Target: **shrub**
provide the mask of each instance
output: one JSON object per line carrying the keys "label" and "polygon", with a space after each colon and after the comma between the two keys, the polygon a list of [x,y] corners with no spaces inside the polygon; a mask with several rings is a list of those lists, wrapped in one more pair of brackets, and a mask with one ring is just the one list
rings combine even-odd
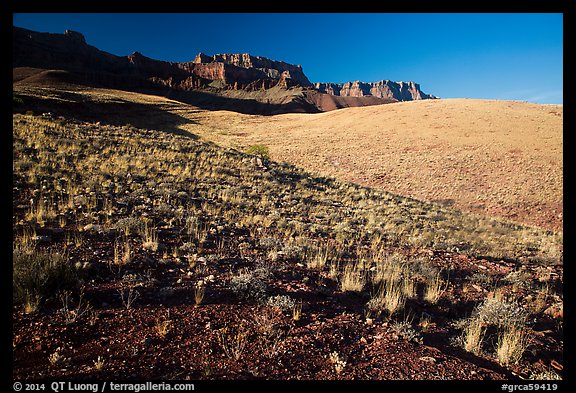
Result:
{"label": "shrub", "polygon": [[13,106],[20,106],[24,105],[24,102],[22,98],[17,96],[13,96]]}
{"label": "shrub", "polygon": [[295,300],[290,297],[286,295],[278,295],[270,297],[266,300],[266,305],[269,307],[278,309],[282,311],[292,311],[296,305]]}
{"label": "shrub", "polygon": [[245,272],[232,278],[230,282],[230,288],[240,299],[251,301],[262,302],[266,297],[266,291],[267,287],[265,282],[250,272]]}
{"label": "shrub", "polygon": [[13,296],[15,301],[24,301],[28,298],[33,297],[40,299],[44,299],[56,296],[59,291],[66,290],[74,290],[78,288],[80,281],[79,272],[70,262],[67,258],[60,254],[53,252],[43,252],[35,251],[28,253],[23,252],[16,248],[13,252]]}
{"label": "shrub", "polygon": [[269,149],[266,145],[262,144],[257,144],[251,146],[247,148],[246,153],[248,154],[255,155],[261,158],[269,159]]}
{"label": "shrub", "polygon": [[224,327],[218,331],[218,342],[224,353],[228,358],[237,361],[241,358],[247,343],[248,343],[248,329],[244,325],[240,325],[235,328]]}
{"label": "shrub", "polygon": [[524,325],[527,319],[528,313],[519,304],[496,299],[497,298],[488,298],[477,306],[474,317],[482,324],[487,325],[493,325],[498,327],[515,325],[518,326]]}
{"label": "shrub", "polygon": [[393,322],[391,325],[391,329],[400,337],[401,337],[407,341],[413,341],[419,343],[422,341],[422,337],[413,327],[409,320],[405,320],[398,322]]}
{"label": "shrub", "polygon": [[528,314],[521,306],[514,302],[509,302],[499,298],[492,297],[485,300],[477,306],[470,317],[462,321],[464,329],[460,338],[460,342],[465,350],[477,355],[481,354],[482,350],[482,342],[489,331],[488,327],[494,327],[498,336],[496,355],[501,364],[506,365],[517,362],[521,357],[527,346],[527,335],[525,327]]}

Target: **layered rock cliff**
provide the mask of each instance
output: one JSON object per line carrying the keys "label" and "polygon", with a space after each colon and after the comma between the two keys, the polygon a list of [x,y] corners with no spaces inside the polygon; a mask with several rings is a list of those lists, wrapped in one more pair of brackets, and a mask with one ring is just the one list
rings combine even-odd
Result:
{"label": "layered rock cliff", "polygon": [[329,83],[317,83],[313,86],[320,92],[336,96],[351,97],[363,97],[370,96],[395,100],[400,101],[406,101],[428,99],[438,98],[422,92],[419,84],[412,82],[395,82],[388,80],[380,80],[382,81],[368,83],[359,81],[349,82],[343,84]]}
{"label": "layered rock cliff", "polygon": [[13,67],[31,67],[61,69],[70,71],[110,73],[124,76],[137,77],[157,85],[182,90],[204,88],[217,81],[219,87],[229,89],[245,89],[249,91],[260,89],[268,89],[275,86],[287,88],[295,86],[311,87],[312,83],[308,80],[300,66],[247,54],[219,54],[208,56],[201,53],[192,61],[179,63],[156,60],[135,52],[127,56],[116,56],[99,50],[87,44],[83,34],[67,30],[64,34],[41,33],[14,27]]}
{"label": "layered rock cliff", "polygon": [[248,54],[217,54],[210,56],[200,53],[190,62],[169,62],[149,58],[138,52],[125,56],[117,56],[100,50],[88,44],[81,33],[68,30],[63,34],[42,33],[13,27],[13,68],[29,67],[47,70],[64,70],[69,74],[38,74],[34,81],[38,82],[39,75],[50,75],[51,81],[56,77],[66,77],[69,83],[143,91],[154,94],[175,95],[194,104],[202,103],[211,109],[244,107],[254,107],[255,113],[271,114],[298,111],[324,111],[353,106],[375,105],[398,101],[435,98],[422,92],[418,84],[411,82],[392,82],[387,80],[373,83],[351,82],[343,84],[323,83],[311,84],[300,66]]}

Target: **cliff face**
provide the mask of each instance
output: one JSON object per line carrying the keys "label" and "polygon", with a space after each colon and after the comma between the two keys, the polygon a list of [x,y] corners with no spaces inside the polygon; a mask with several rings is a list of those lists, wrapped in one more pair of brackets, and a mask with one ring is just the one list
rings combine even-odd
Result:
{"label": "cliff face", "polygon": [[276,80],[285,79],[291,79],[295,85],[306,87],[312,86],[312,84],[304,74],[301,66],[273,60],[258,56],[253,56],[249,54],[218,54],[211,56],[200,53],[195,58],[194,63],[199,64],[221,63],[227,65],[236,67],[227,67],[231,73],[230,77],[234,75],[235,68],[250,70],[248,77],[252,79],[272,79]]}
{"label": "cliff face", "polygon": [[385,80],[376,82],[368,83],[357,81],[342,84],[328,83],[316,83],[315,88],[321,92],[335,96],[352,97],[363,97],[370,96],[400,101],[407,101],[437,98],[435,96],[426,94],[420,90],[420,85],[413,82],[396,82]]}
{"label": "cliff face", "polygon": [[211,57],[201,53],[192,61],[179,63],[156,60],[145,56],[138,52],[124,57],[112,55],[87,44],[83,35],[72,31],[67,31],[63,34],[41,33],[14,27],[13,44],[13,67],[35,67],[49,69],[61,69],[69,71],[108,73],[129,77],[138,77],[144,81],[167,87],[182,90],[202,88],[217,80],[220,87],[228,89],[245,89],[249,91],[259,89],[266,89],[276,86],[287,88],[295,86],[311,87],[312,83],[308,80],[300,66],[247,54],[217,54]]}
{"label": "cliff face", "polygon": [[[46,70],[62,70],[68,72],[66,78],[74,83],[151,92],[155,94],[178,94],[183,91],[189,99],[192,95],[209,97],[233,95],[258,102],[257,107],[270,106],[269,113],[278,113],[290,111],[323,111],[352,106],[374,105],[398,101],[435,98],[422,92],[418,84],[411,82],[392,82],[387,80],[373,83],[351,82],[343,84],[323,83],[311,84],[300,66],[248,54],[217,54],[210,56],[200,53],[190,62],[171,62],[156,60],[135,52],[127,56],[117,56],[100,50],[88,44],[81,33],[68,30],[63,34],[42,33],[13,27],[13,69],[29,67]],[[51,81],[64,74],[38,74],[35,84],[40,76],[50,76]],[[229,107],[242,105],[237,98]],[[223,100],[215,99],[218,104]]]}

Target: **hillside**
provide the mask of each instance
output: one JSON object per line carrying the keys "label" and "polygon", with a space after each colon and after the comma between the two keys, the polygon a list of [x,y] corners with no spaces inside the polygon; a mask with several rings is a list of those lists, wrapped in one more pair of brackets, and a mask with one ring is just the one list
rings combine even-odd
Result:
{"label": "hillside", "polygon": [[[49,111],[56,103],[61,114],[68,110],[95,120],[101,110],[112,121],[119,124],[129,123],[144,127],[169,127],[177,132],[191,133],[210,141],[241,150],[256,143],[268,145],[273,160],[288,162],[318,174],[332,176],[366,186],[487,216],[504,218],[518,223],[537,226],[561,232],[563,227],[563,106],[541,105],[518,102],[462,99],[417,101],[391,105],[344,109],[321,114],[290,114],[267,117],[240,114],[230,111],[208,111],[173,100],[155,96],[103,89],[79,89],[71,86],[53,91],[51,97],[63,96],[61,100],[38,99],[43,93],[38,84],[15,83],[15,92],[40,106],[39,111]],[[152,117],[143,115],[148,112],[157,113]],[[277,90],[279,98],[284,90]]]}
{"label": "hillside", "polygon": [[[563,358],[563,299],[562,235],[519,225],[311,173],[297,167],[203,141],[211,136],[229,138],[243,127],[267,128],[270,136],[287,125],[341,113],[345,110],[315,115],[249,116],[227,111],[211,112],[160,97],[113,90],[78,87],[70,90],[15,84],[15,113],[13,119],[13,251],[13,376],[17,379],[65,378],[82,379],[553,379],[561,378]],[[344,119],[326,123],[330,132]],[[270,143],[273,156],[280,146]]]}
{"label": "hillside", "polygon": [[309,115],[290,114],[268,118],[241,116],[227,112],[205,112],[195,117],[196,123],[186,128],[215,142],[242,149],[257,143],[269,146],[272,158],[299,166],[311,171],[421,200],[433,201],[467,211],[561,231],[563,222],[563,106],[541,105],[518,102],[462,99],[403,102],[382,106],[343,109],[333,112]]}

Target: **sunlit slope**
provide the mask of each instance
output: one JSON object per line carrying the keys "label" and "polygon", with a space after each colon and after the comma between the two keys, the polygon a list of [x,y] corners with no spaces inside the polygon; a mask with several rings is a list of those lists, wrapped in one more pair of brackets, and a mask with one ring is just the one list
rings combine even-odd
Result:
{"label": "sunlit slope", "polygon": [[[542,105],[510,101],[454,99],[416,101],[366,107],[349,108],[317,114],[290,114],[271,116],[249,115],[228,111],[210,111],[162,97],[104,89],[75,89],[71,92],[16,85],[15,92],[25,97],[41,97],[54,101],[48,107],[64,108],[70,101],[81,102],[87,117],[117,124],[131,124],[137,127],[195,134],[206,140],[242,150],[253,144],[264,144],[269,147],[272,159],[291,163],[311,171],[421,200],[436,201],[464,210],[561,231],[563,219],[563,106]],[[71,111],[76,117],[80,112],[75,106]]]}
{"label": "sunlit slope", "polygon": [[190,130],[216,142],[241,148],[258,143],[269,145],[272,159],[286,161],[313,171],[423,200],[440,201],[458,208],[557,230],[562,229],[563,107],[519,102],[460,99],[405,102],[387,105],[344,109],[320,114],[291,114],[269,117],[239,115],[231,112],[203,112],[197,116],[197,124],[188,126]]}

